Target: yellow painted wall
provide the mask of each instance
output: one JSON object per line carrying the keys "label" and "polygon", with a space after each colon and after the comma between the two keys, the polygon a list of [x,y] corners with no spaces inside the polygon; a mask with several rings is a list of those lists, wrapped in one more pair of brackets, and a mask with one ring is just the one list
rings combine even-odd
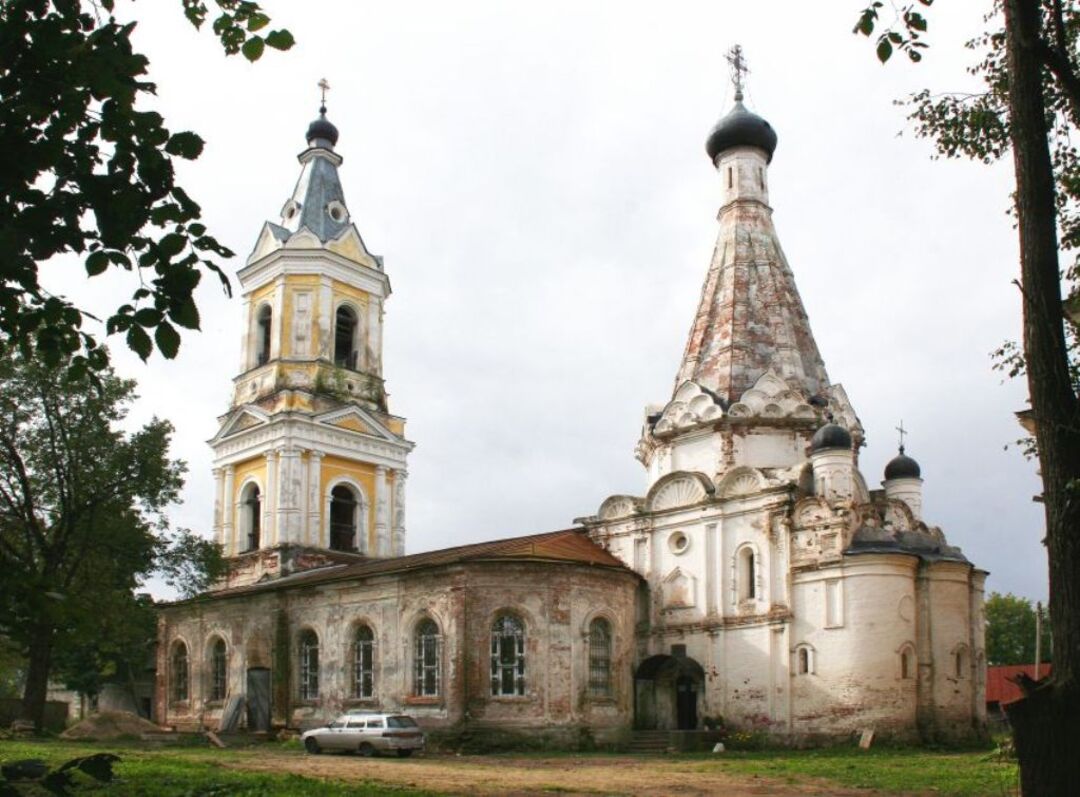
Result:
{"label": "yellow painted wall", "polygon": [[368,534],[367,547],[369,551],[373,549],[375,544],[374,530],[375,522],[375,465],[329,455],[323,457],[321,468],[320,499],[319,509],[320,513],[320,545],[329,546],[329,539],[322,539],[325,520],[321,515],[325,510],[325,497],[331,481],[339,476],[346,475],[352,478],[362,485],[368,502],[367,513],[367,528]]}

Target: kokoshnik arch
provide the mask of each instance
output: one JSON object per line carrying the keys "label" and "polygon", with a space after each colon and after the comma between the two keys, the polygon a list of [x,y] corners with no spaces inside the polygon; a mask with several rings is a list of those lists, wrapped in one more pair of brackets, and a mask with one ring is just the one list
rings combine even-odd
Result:
{"label": "kokoshnik arch", "polygon": [[570,529],[405,556],[406,421],[389,412],[383,380],[382,319],[391,288],[381,258],[370,253],[348,212],[339,176],[338,132],[322,110],[308,130],[299,179],[277,222],[267,222],[239,276],[243,298],[241,361],[232,406],[212,441],[217,489],[213,528],[233,567],[227,578],[200,597],[161,607],[155,704],[158,720],[179,727],[217,727],[230,698],[245,697],[244,725],[253,730],[311,727],[350,707],[411,712],[428,728],[463,726],[573,733],[585,726],[599,739],[621,739],[632,729],[697,729],[713,718],[789,738],[837,737],[868,726],[900,738],[961,738],[984,732],[983,582],[986,577],[922,517],[921,467],[902,451],[885,469],[882,489],[870,489],[857,464],[864,430],[843,388],[829,379],[772,221],[767,174],[778,140],[770,124],[744,107],[739,83],[734,107],[711,131],[705,148],[719,179],[719,233],[670,400],[646,409],[636,454],[647,472],[644,495],[612,495]]}

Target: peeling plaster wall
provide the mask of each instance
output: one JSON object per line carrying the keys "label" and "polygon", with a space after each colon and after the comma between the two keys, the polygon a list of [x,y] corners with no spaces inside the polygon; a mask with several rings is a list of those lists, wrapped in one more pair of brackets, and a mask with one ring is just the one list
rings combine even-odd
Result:
{"label": "peeling plaster wall", "polygon": [[[563,563],[533,562],[473,563],[406,574],[214,599],[163,608],[160,614],[157,701],[159,716],[178,728],[218,727],[223,704],[210,702],[209,645],[216,634],[227,641],[229,696],[245,692],[247,667],[272,668],[274,724],[297,728],[316,726],[351,708],[408,712],[430,729],[459,723],[517,729],[590,727],[599,737],[628,730],[633,714],[631,667],[633,658],[636,578],[628,572]],[[490,658],[492,622],[504,610],[524,621],[526,637],[525,696],[497,697],[491,696]],[[440,695],[435,698],[415,696],[413,686],[413,629],[424,616],[434,619],[440,630]],[[588,627],[596,616],[608,620],[612,628],[612,696],[588,696]],[[360,622],[375,630],[375,695],[363,700],[353,697],[353,638]],[[319,699],[299,700],[299,637],[308,628],[319,638]],[[179,704],[171,699],[171,652],[177,639],[187,643],[190,665],[189,699]]]}

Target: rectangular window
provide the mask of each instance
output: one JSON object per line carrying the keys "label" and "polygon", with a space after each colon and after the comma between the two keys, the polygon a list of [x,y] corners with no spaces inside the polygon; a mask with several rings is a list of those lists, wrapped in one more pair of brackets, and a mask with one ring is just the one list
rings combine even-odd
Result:
{"label": "rectangular window", "polygon": [[842,627],[844,623],[844,614],[842,584],[840,579],[829,579],[825,583],[826,617],[826,628]]}

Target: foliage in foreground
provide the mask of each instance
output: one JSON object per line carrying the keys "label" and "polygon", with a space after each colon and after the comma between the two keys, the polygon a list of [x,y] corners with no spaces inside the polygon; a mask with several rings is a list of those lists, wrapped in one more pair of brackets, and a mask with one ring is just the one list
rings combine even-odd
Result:
{"label": "foliage in foreground", "polygon": [[168,536],[165,511],[178,497],[185,465],[167,457],[172,425],[156,418],[129,434],[121,430],[134,395],[134,384],[105,370],[93,379],[14,354],[0,358],[0,573],[0,636],[26,659],[24,715],[40,727],[49,676],[60,674],[83,692],[97,693],[101,676],[130,677],[147,665],[155,624],[150,599],[135,593],[143,579],[163,571],[169,581],[221,565],[218,547],[189,533]]}
{"label": "foliage in foreground", "polygon": [[[119,797],[265,797],[276,795],[295,797],[375,797],[388,794],[394,797],[433,797],[435,793],[370,782],[341,784],[292,774],[284,775],[250,772],[224,766],[223,761],[235,764],[235,756],[226,751],[210,754],[202,746],[197,753],[189,749],[148,751],[114,745],[106,746],[71,745],[58,742],[0,742],[0,763],[24,759],[39,759],[55,769],[74,756],[92,755],[107,749],[115,752],[120,758],[113,766],[114,780],[98,788],[86,779],[79,782],[83,787],[72,794],[106,794]],[[44,797],[48,792],[31,784],[19,786],[18,797]]]}
{"label": "foliage in foreground", "polygon": [[[106,317],[106,332],[124,334],[127,345],[145,360],[155,347],[167,358],[176,357],[182,328],[199,329],[199,315],[192,295],[205,269],[215,273],[228,291],[229,281],[215,259],[234,255],[207,233],[198,204],[175,182],[174,162],[199,157],[204,141],[193,132],[170,132],[160,114],[148,108],[157,87],[147,79],[149,60],[134,49],[131,36],[139,10],[128,4],[120,18],[114,16],[116,0],[4,0],[0,5],[0,252],[0,349],[17,348],[53,366],[71,354],[68,365],[77,372],[105,367],[109,354],[83,325],[89,314],[41,285],[38,266],[51,258],[71,252],[84,258],[85,272],[92,277],[114,269],[136,273],[134,294]],[[251,0],[217,0],[212,29],[227,54],[240,53],[251,62],[259,58],[267,47],[285,50],[294,42],[287,30],[265,31],[270,19]],[[193,25],[201,27],[211,14],[206,0],[171,0]]]}

